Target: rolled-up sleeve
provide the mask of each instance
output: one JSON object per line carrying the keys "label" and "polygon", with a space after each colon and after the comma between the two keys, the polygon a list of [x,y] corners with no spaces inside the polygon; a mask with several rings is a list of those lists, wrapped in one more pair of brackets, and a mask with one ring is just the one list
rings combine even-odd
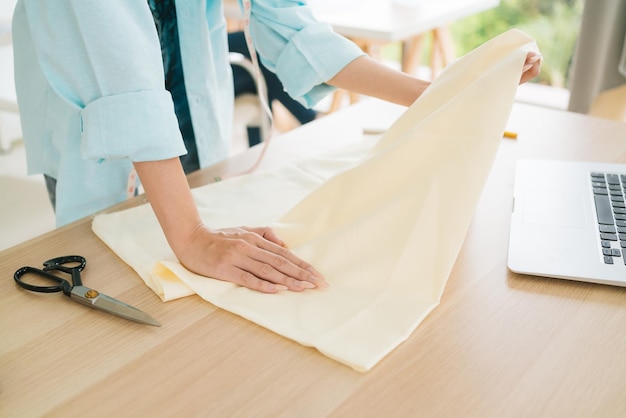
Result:
{"label": "rolled-up sleeve", "polygon": [[304,1],[293,0],[252,0],[251,19],[251,32],[254,42],[264,64],[279,77],[286,90],[291,96],[309,106],[313,105],[334,89],[325,83],[351,62],[365,53],[353,43],[335,32],[329,24],[317,21]]}
{"label": "rolled-up sleeve", "polygon": [[[108,159],[129,158],[133,161],[152,161],[179,155],[186,151],[181,141],[171,140],[180,135],[171,98],[167,91],[150,90],[108,96],[94,100],[81,110],[81,156],[88,159]],[[159,123],[155,123],[155,115],[159,115],[162,119]],[[171,119],[168,123],[163,120]]]}
{"label": "rolled-up sleeve", "polygon": [[81,126],[80,149],[82,158],[96,160],[126,158],[136,161],[170,158],[186,153],[180,133],[171,97],[165,89],[160,46],[153,19],[145,0],[106,1],[94,0],[23,0],[31,37],[41,70],[52,90],[65,102],[79,112]]}

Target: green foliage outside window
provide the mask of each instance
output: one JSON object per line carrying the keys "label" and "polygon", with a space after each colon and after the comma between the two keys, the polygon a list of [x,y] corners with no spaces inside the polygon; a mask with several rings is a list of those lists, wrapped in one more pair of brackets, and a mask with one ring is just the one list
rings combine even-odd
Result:
{"label": "green foliage outside window", "polygon": [[500,6],[495,8],[464,19],[453,24],[451,28],[457,51],[458,56],[462,55],[501,33],[513,27],[522,30],[535,39],[544,57],[541,75],[536,82],[563,88],[567,87],[570,66],[578,36],[583,5],[583,0],[501,0]]}

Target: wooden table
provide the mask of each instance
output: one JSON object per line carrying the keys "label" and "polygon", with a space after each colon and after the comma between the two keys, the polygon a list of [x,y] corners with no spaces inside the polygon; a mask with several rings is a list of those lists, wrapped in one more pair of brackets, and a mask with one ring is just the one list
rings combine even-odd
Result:
{"label": "wooden table", "polygon": [[[499,5],[500,0],[443,0],[437,1],[415,0],[413,6],[402,5],[402,3],[410,3],[410,0],[344,0],[340,1],[332,0],[309,0],[307,4],[319,20],[330,23],[336,32],[347,37],[358,41],[362,44],[382,43],[400,41],[410,41],[430,31],[437,31],[435,36],[443,34],[449,23],[463,18],[495,7]],[[225,15],[228,19],[235,20],[241,19],[241,12],[237,4],[237,0],[224,0]],[[446,38],[434,43],[443,50],[444,55],[449,56],[451,52],[447,34]],[[415,62],[405,62],[405,69],[409,70]]]}
{"label": "wooden table", "polygon": [[[405,342],[367,373],[360,374],[320,354],[232,314],[215,308],[195,295],[163,304],[128,266],[119,260],[91,231],[89,217],[0,253],[0,417],[71,416],[124,416],[385,417],[432,416],[451,417],[517,417],[626,416],[626,289],[513,274],[505,267],[515,160],[523,157],[626,162],[626,124],[519,104],[515,105],[508,129],[520,133],[517,141],[504,138],[472,224],[439,305]],[[83,276],[86,284],[148,312],[164,324],[159,328],[135,324],[76,304],[59,294],[34,294],[17,287],[11,278],[16,268],[73,252],[86,256],[89,262]],[[324,142],[338,147],[343,139],[358,140],[359,129],[386,126],[402,111],[400,107],[367,100],[297,129],[275,140],[264,164],[268,167],[325,147]],[[255,149],[190,177],[194,186],[209,181],[217,174],[239,171],[253,161],[259,150]]]}
{"label": "wooden table", "polygon": [[[447,24],[463,18],[498,6],[501,0],[441,0],[437,1],[415,0],[413,6],[401,5],[412,0],[310,0],[307,2],[318,20],[330,23],[336,32],[351,39],[369,55],[377,57],[380,45],[392,42],[402,42],[403,46],[402,63],[402,70],[414,75],[421,61],[425,37],[431,35],[430,62],[433,79],[439,71],[455,58],[454,44]],[[224,0],[225,15],[232,22],[242,17],[236,0]],[[335,95],[329,111],[336,111],[341,105],[344,91],[340,90]],[[357,96],[351,94],[351,104],[357,100]]]}
{"label": "wooden table", "polygon": [[438,1],[416,0],[346,0],[338,2],[334,0],[311,0],[309,4],[319,20],[329,22],[336,32],[369,46],[370,50],[373,44],[398,41],[406,42],[411,46],[403,60],[403,70],[413,73],[419,61],[419,56],[414,55],[420,51],[423,34],[432,33],[433,39],[432,53],[442,59],[444,64],[454,57],[453,44],[447,26],[450,22],[499,6],[499,0],[448,0]]}
{"label": "wooden table", "polygon": [[[453,39],[448,27],[449,23],[500,5],[498,0],[447,0],[439,1],[417,0],[311,0],[309,3],[318,19],[330,23],[336,32],[350,38],[369,55],[379,59],[379,46],[392,42],[402,42],[401,68],[404,72],[415,74],[421,62],[426,37],[430,35],[430,66],[432,79],[456,57]],[[341,105],[344,95],[349,93],[340,89],[333,99],[329,111],[336,111]],[[350,102],[355,103],[358,99],[358,95],[350,94]]]}

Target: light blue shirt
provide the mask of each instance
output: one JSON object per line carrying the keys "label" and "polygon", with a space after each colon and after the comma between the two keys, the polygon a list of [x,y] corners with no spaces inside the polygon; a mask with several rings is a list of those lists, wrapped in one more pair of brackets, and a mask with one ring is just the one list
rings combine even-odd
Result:
{"label": "light blue shirt", "polygon": [[[154,21],[146,0],[20,0],[15,9],[13,24],[16,87],[30,174],[43,173],[57,179],[56,200],[57,225],[63,225],[126,199],[127,180],[134,161],[150,161],[172,158],[186,153],[176,118],[171,95],[165,89],[160,45]],[[251,30],[255,46],[266,66],[278,75],[290,95],[311,107],[333,89],[325,83],[350,62],[363,54],[354,44],[334,33],[328,24],[317,22],[303,0],[252,0]],[[181,53],[187,94],[201,166],[207,166],[227,157],[231,135],[233,100],[232,75],[228,60],[227,35],[221,0],[178,0],[176,4]]]}

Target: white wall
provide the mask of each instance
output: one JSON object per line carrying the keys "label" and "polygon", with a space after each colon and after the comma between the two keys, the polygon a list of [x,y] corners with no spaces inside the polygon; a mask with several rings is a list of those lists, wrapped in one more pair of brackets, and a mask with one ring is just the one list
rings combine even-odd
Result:
{"label": "white wall", "polygon": [[17,0],[1,0],[0,3],[0,152],[8,150],[13,142],[21,138],[21,131],[19,123],[19,117],[14,111],[16,104],[16,97],[14,83],[13,60],[13,50],[11,44],[10,29],[12,13]]}

